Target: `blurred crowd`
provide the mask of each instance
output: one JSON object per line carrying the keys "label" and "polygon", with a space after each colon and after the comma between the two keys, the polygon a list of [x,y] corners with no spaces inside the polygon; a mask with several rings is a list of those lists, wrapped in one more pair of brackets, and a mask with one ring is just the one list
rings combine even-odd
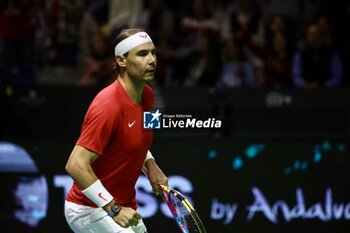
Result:
{"label": "blurred crowd", "polygon": [[132,27],[143,28],[150,34],[157,48],[158,67],[155,82],[159,86],[213,87],[217,89],[255,87],[284,88],[295,87],[315,88],[322,87],[341,87],[348,86],[350,73],[350,29],[350,0],[331,1],[321,0],[158,0],[0,0],[0,82],[22,85],[36,85],[38,72],[49,67],[57,67],[77,70],[76,77],[71,77],[75,84],[85,86],[103,86],[111,82],[115,77],[112,42],[115,36],[124,28]]}

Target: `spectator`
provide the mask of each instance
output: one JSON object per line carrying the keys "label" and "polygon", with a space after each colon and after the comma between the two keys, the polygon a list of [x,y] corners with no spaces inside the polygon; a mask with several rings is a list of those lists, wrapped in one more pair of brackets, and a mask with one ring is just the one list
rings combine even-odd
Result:
{"label": "spectator", "polygon": [[[344,49],[343,60],[345,63],[344,68],[345,66],[345,75],[346,79],[344,80],[346,86],[349,86],[350,82],[350,30],[345,30],[344,41]],[[344,25],[350,25],[347,23],[350,23],[350,2],[347,3],[346,11],[347,15],[346,14],[346,19]]]}
{"label": "spectator", "polygon": [[92,50],[91,52],[92,47],[91,45],[96,35],[101,35],[101,30],[102,26],[106,24],[108,20],[107,14],[108,12],[108,6],[106,1],[98,1],[90,4],[87,9],[84,13],[80,26],[79,36],[80,56],[81,63],[83,63],[86,57],[92,55]]}
{"label": "spectator", "polygon": [[321,41],[322,46],[326,47],[327,48],[334,48],[335,39],[334,38],[332,33],[332,27],[329,18],[325,16],[320,16],[317,20],[317,22],[319,29]]}
{"label": "spectator", "polygon": [[170,39],[170,37],[174,36],[175,19],[175,15],[173,11],[167,7],[163,0],[147,0],[147,6],[141,15],[139,25],[144,28],[150,30],[150,34],[156,36],[156,41],[160,41],[160,37],[165,36]]}
{"label": "spectator", "polygon": [[53,0],[48,2],[48,7],[50,27],[49,26],[50,36],[51,39],[50,44],[49,57],[51,65],[73,66],[71,67],[77,66],[77,61],[79,49],[78,45],[79,39],[79,33],[80,23],[83,16],[84,10],[84,1],[82,0],[71,1],[57,0]]}
{"label": "spectator", "polygon": [[139,25],[139,18],[142,13],[143,5],[143,1],[137,0],[107,0],[108,11],[108,21],[102,25],[101,30],[105,37],[110,37],[112,42],[115,35],[117,35],[123,28],[127,28],[134,27]]}
{"label": "spectator", "polygon": [[144,28],[152,36],[153,40],[157,45],[157,68],[155,77],[155,81],[159,84],[165,84],[166,80],[170,76],[168,71],[169,67],[168,61],[170,57],[172,52],[170,46],[175,43],[177,38],[175,26],[175,15],[173,11],[161,0],[147,0],[146,8],[141,15],[140,20],[140,27]]}
{"label": "spectator", "polygon": [[[233,36],[239,38],[243,42],[242,45],[246,54],[247,58],[254,67],[254,74],[257,85],[262,85],[263,81],[264,60],[258,50],[265,46],[265,26],[261,14],[260,5],[256,1],[252,0],[239,0],[238,2],[234,2],[232,6],[232,13],[230,13],[231,21],[231,31]],[[236,6],[235,3],[239,3]],[[255,49],[260,48],[257,50]]]}
{"label": "spectator", "polygon": [[190,5],[191,4],[186,14],[182,20],[182,27],[185,33],[186,38],[187,38],[190,45],[195,46],[200,39],[200,36],[207,33],[217,33],[219,30],[219,22],[216,22],[213,14],[213,10],[210,5],[208,1],[200,0],[194,0],[190,1]]}
{"label": "spectator", "polygon": [[32,6],[29,2],[13,1],[5,1],[1,7],[2,8],[0,18],[1,28],[0,35],[2,39],[2,47],[3,63],[6,65],[32,65],[34,62],[33,56],[34,40],[34,34],[35,24],[36,20],[32,14]]}
{"label": "spectator", "polygon": [[218,38],[211,34],[203,34],[198,42],[195,53],[193,53],[191,66],[184,82],[184,86],[201,86],[212,87],[217,80],[218,74],[220,71],[221,62],[220,61],[220,47],[218,42]]}
{"label": "spectator", "polygon": [[250,42],[250,47],[258,57],[264,61],[264,72],[262,80],[264,86],[273,87],[277,88],[280,87],[290,87],[292,82],[291,81],[291,55],[294,50],[294,46],[293,44],[294,40],[293,33],[294,31],[289,22],[283,15],[272,15],[271,22],[267,23],[268,27],[266,27],[266,37],[264,46],[257,46]]}
{"label": "spectator", "polygon": [[186,45],[190,48],[191,53],[188,55],[187,60],[190,65],[187,68],[186,73],[181,76],[185,77],[184,85],[189,86],[201,85],[206,86],[213,86],[216,80],[216,76],[219,71],[220,54],[219,45],[219,22],[216,21],[213,15],[213,9],[208,1],[198,0],[193,0],[189,3],[191,4],[182,20],[182,27],[183,35],[186,41]]}
{"label": "spectator", "polygon": [[4,47],[5,39],[7,32],[7,26],[6,13],[8,1],[0,1],[0,66],[4,64]]}
{"label": "spectator", "polygon": [[275,32],[272,38],[272,40],[269,44],[266,54],[265,80],[265,85],[269,87],[291,87],[292,85],[291,67],[292,63],[291,54],[290,50],[288,48],[288,40],[286,36],[281,32]]}
{"label": "spectator", "polygon": [[340,58],[334,49],[325,47],[322,43],[324,38],[321,37],[319,25],[312,22],[307,28],[305,41],[306,43],[305,47],[296,52],[293,59],[293,82],[296,87],[316,88],[325,86],[328,87],[335,87],[340,86],[343,76],[342,75],[343,70]]}
{"label": "spectator", "polygon": [[28,1],[20,1],[6,1],[1,3],[0,8],[0,53],[1,51],[0,60],[0,77],[6,80],[4,82],[14,85],[32,87],[36,85],[36,76],[34,66],[35,62],[34,49],[34,41],[35,29],[37,21],[36,15],[32,11],[33,7],[32,3]]}
{"label": "spectator", "polygon": [[265,41],[264,40],[264,33],[265,35],[264,25],[261,16],[260,5],[253,0],[240,0],[237,2],[233,2],[230,8],[232,8],[229,13],[231,18],[231,33],[236,37],[249,37],[250,40],[259,45],[263,45]]}
{"label": "spectator", "polygon": [[254,71],[253,66],[246,58],[241,45],[240,41],[236,39],[228,40],[224,49],[224,62],[220,77],[217,83],[217,88],[221,89],[243,87],[253,87],[257,84],[254,79]]}
{"label": "spectator", "polygon": [[266,29],[266,38],[265,40],[268,47],[270,42],[270,45],[272,41],[275,36],[276,33],[281,33],[287,38],[289,43],[287,44],[288,48],[288,50],[293,49],[295,41],[295,32],[293,23],[284,16],[282,15],[273,15],[271,20],[272,21],[267,23],[268,27]]}
{"label": "spectator", "polygon": [[108,45],[108,43],[105,38],[101,35],[95,35],[90,45],[90,51],[91,51],[90,55],[86,57],[83,66],[83,72],[81,77],[78,83],[79,85],[88,86],[93,86],[104,87],[108,85],[112,80],[114,72],[112,64],[113,58],[113,54],[110,53],[111,49]]}

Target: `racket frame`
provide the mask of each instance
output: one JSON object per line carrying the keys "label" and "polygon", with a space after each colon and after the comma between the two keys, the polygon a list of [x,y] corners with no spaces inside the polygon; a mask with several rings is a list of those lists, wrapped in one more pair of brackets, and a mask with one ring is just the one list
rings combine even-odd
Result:
{"label": "racket frame", "polygon": [[162,196],[164,200],[167,204],[172,215],[173,215],[174,219],[183,233],[190,233],[187,228],[183,223],[181,218],[183,216],[179,216],[178,212],[177,212],[175,207],[172,203],[172,200],[170,200],[170,195],[172,195],[180,201],[184,206],[195,223],[199,233],[206,233],[206,231],[201,220],[198,215],[194,208],[188,200],[188,199],[183,196],[180,192],[164,185],[161,185],[161,189],[163,190],[163,194]]}

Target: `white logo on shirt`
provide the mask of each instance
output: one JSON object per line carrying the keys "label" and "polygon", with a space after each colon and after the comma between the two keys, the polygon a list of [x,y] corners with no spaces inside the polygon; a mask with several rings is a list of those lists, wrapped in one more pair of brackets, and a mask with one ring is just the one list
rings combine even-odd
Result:
{"label": "white logo on shirt", "polygon": [[136,121],[132,121],[134,122],[128,123],[128,127],[131,128],[134,124]]}

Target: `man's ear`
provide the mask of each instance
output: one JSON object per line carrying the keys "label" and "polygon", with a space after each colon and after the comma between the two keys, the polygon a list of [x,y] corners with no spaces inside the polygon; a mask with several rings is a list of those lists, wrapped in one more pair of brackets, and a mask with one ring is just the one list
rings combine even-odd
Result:
{"label": "man's ear", "polygon": [[126,57],[121,55],[119,55],[115,57],[116,63],[117,63],[119,67],[126,67]]}

